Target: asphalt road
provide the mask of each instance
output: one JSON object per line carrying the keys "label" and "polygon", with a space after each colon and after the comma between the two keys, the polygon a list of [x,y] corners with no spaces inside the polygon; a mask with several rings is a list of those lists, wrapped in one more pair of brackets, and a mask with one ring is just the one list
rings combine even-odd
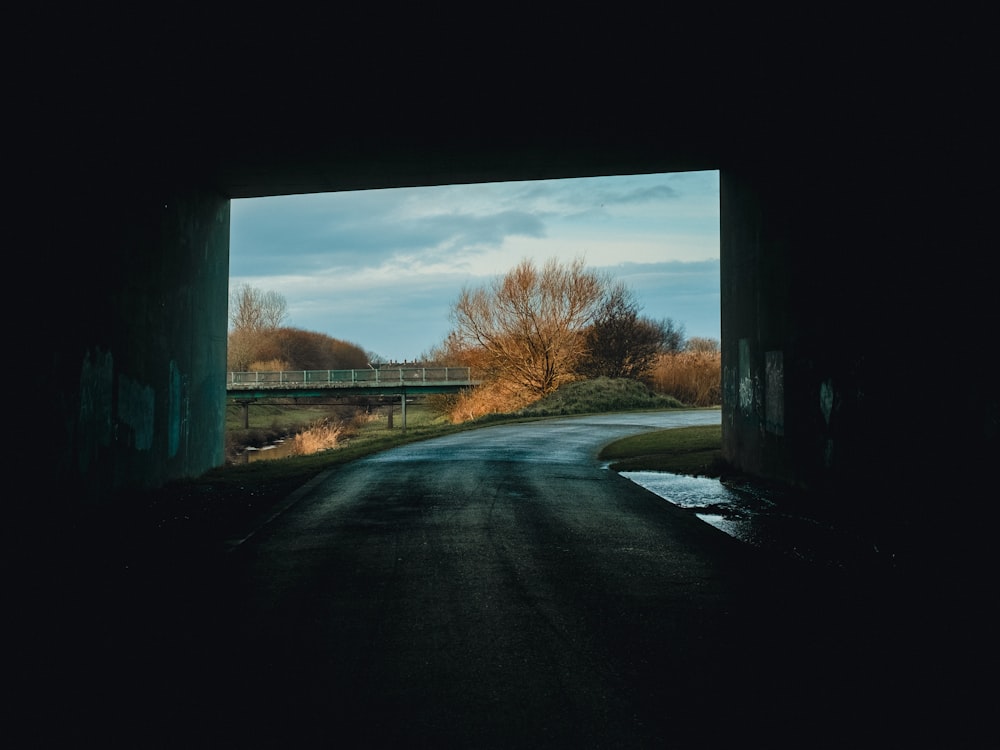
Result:
{"label": "asphalt road", "polygon": [[912,715],[914,686],[936,677],[928,663],[911,670],[910,641],[902,637],[891,593],[767,555],[733,539],[600,465],[595,456],[603,443],[647,429],[718,422],[719,412],[615,415],[493,427],[403,447],[338,468],[305,491],[291,507],[220,557],[135,582],[132,589],[93,593],[105,616],[85,655],[77,652],[72,678],[52,692],[75,707],[58,719],[71,734],[134,746],[413,747],[456,748],[715,747],[734,741],[805,747],[872,744],[851,741],[885,732],[897,737]]}

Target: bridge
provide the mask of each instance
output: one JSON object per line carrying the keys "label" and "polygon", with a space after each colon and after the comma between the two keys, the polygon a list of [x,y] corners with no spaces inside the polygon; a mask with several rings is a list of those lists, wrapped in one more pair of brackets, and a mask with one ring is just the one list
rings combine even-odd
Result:
{"label": "bridge", "polygon": [[454,393],[478,385],[481,381],[474,379],[471,367],[382,367],[377,368],[342,370],[311,370],[244,372],[230,372],[227,376],[227,400],[243,407],[243,428],[248,426],[249,405],[266,399],[285,398],[336,398],[362,395],[373,396],[399,396],[404,430],[406,426],[406,400],[408,395]]}

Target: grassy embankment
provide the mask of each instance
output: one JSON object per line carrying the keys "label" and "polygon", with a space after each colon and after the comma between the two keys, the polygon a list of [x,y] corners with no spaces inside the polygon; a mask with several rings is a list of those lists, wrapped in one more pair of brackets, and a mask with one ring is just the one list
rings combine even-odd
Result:
{"label": "grassy embankment", "polygon": [[617,471],[657,471],[711,477],[721,477],[725,471],[721,448],[721,425],[695,426],[644,433],[619,440],[604,447],[599,456],[603,460],[609,461],[611,469]]}

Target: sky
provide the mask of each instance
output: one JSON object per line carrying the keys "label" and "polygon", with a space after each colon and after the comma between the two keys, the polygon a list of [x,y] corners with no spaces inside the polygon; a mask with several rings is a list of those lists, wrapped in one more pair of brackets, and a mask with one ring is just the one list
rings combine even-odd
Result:
{"label": "sky", "polygon": [[414,361],[442,342],[452,328],[450,312],[463,288],[479,288],[529,258],[540,266],[552,257],[564,262],[582,258],[589,269],[606,272],[632,289],[643,316],[658,320],[669,318],[690,337],[720,338],[719,221],[719,180],[717,171],[373,190],[232,200],[231,207],[230,288],[244,283],[283,295],[288,307],[287,326],[323,333],[351,343],[390,361]]}

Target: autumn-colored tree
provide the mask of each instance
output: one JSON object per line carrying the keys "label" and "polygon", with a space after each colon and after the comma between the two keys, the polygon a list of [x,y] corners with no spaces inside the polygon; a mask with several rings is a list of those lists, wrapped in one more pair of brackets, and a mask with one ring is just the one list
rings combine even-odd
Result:
{"label": "autumn-colored tree", "polygon": [[230,296],[230,331],[228,339],[227,367],[231,371],[245,371],[249,369],[270,369],[275,368],[303,370],[346,369],[365,368],[370,358],[359,346],[321,333],[280,326],[287,315],[287,303],[282,295],[273,291],[263,291],[248,284],[242,284],[234,288]]}
{"label": "autumn-colored tree", "polygon": [[453,308],[454,338],[457,346],[481,350],[488,375],[543,397],[574,378],[577,365],[585,352],[584,331],[593,321],[609,287],[608,277],[586,269],[582,259],[563,264],[552,258],[539,269],[531,260],[524,260],[506,274],[477,289],[464,289]]}
{"label": "autumn-colored tree", "polygon": [[444,341],[423,354],[418,359],[427,366],[440,366],[469,367],[481,370],[485,370],[487,359],[484,350],[461,340],[457,333],[453,331],[447,335]]}
{"label": "autumn-colored tree", "polygon": [[368,356],[360,346],[319,333],[296,328],[283,327],[258,331],[240,330],[231,331],[229,335],[228,366],[233,372],[258,369],[275,369],[280,362],[280,369],[299,370],[356,369],[367,367]]}
{"label": "autumn-colored tree", "polygon": [[274,330],[271,336],[275,357],[290,363],[291,369],[303,370],[354,369],[367,367],[368,357],[364,350],[357,346],[320,333],[296,328],[284,327]]}

